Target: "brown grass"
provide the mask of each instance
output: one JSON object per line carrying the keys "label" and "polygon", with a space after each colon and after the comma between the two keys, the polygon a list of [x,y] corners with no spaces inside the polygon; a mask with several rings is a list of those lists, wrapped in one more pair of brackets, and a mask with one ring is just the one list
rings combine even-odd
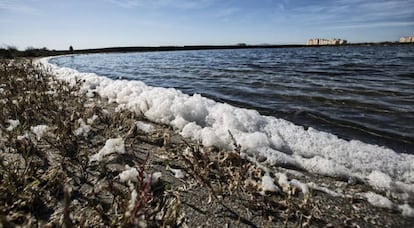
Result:
{"label": "brown grass", "polygon": [[[112,225],[162,224],[162,221],[155,221],[155,202],[150,183],[143,183],[143,174],[146,170],[146,161],[137,159],[127,160],[135,153],[131,149],[122,157],[117,157],[117,162],[107,161],[91,165],[88,158],[100,149],[108,138],[121,136],[127,138],[126,131],[137,117],[132,112],[105,112],[102,105],[93,104],[85,107],[90,102],[87,97],[79,92],[81,81],[72,86],[65,82],[54,79],[54,77],[32,65],[30,61],[20,60],[0,62],[1,109],[0,122],[1,141],[0,155],[0,224],[31,226],[40,225],[62,226],[97,225],[101,224]],[[125,164],[137,166],[140,174],[135,188],[140,197],[135,206],[131,215],[127,217],[126,212],[130,194],[127,185],[114,181],[123,168]],[[75,134],[81,118],[85,122],[94,115],[98,117],[91,126],[90,132],[86,135]],[[40,139],[31,129],[38,125],[46,125],[49,129]],[[10,120],[18,120],[20,124],[12,130],[8,129]]]}

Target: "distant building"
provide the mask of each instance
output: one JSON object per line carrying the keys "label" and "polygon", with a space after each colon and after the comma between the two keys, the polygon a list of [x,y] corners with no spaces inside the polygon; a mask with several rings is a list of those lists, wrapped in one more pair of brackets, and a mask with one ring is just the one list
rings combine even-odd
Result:
{"label": "distant building", "polygon": [[400,43],[413,43],[414,41],[414,36],[407,36],[405,37],[401,37],[400,39]]}
{"label": "distant building", "polygon": [[335,39],[337,38],[331,39],[322,39],[316,38],[318,39],[310,39],[307,41],[307,45],[343,45],[347,43],[347,41],[342,39]]}

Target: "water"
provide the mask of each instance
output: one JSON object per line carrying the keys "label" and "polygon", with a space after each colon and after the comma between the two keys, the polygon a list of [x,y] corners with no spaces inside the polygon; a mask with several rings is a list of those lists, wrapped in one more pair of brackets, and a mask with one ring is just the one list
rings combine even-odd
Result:
{"label": "water", "polygon": [[198,93],[218,101],[225,102],[241,107],[255,109],[265,115],[270,115],[289,120],[297,124],[333,133],[345,139],[355,139],[374,144],[385,146],[404,153],[414,153],[414,45],[402,46],[340,47],[218,50],[162,52],[116,54],[104,54],[82,55],[52,59],[52,63],[62,66],[73,68],[81,72],[92,72],[112,78],[119,78],[144,81],[148,85],[163,87],[173,87],[189,94]]}

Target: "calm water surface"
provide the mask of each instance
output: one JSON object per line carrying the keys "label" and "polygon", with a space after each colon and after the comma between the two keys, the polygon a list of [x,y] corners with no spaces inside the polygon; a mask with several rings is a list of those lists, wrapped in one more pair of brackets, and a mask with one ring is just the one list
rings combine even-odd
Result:
{"label": "calm water surface", "polygon": [[389,147],[399,152],[414,153],[414,44],[405,46],[290,48],[187,51],[116,54],[104,54],[82,55],[52,59],[51,62],[61,66],[73,68],[81,72],[92,72],[115,79],[119,78],[144,81],[148,85],[163,87],[173,87],[189,94],[198,93],[217,101],[230,103],[236,106],[255,109],[265,115],[270,115],[289,120],[297,124],[333,133],[345,139],[357,139],[365,142]]}

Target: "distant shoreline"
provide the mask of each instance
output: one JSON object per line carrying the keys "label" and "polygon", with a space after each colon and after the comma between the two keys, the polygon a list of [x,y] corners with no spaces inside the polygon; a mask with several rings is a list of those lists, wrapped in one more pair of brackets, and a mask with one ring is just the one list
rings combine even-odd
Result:
{"label": "distant shoreline", "polygon": [[320,47],[327,47],[350,46],[378,46],[401,45],[413,45],[410,43],[388,42],[372,43],[366,42],[368,43],[351,43],[343,45],[316,45],[296,44],[274,45],[236,45],[203,45],[169,46],[159,46],[155,47],[147,46],[125,47],[113,47],[90,49],[82,49],[76,50],[72,53],[77,54],[100,53],[113,53],[142,52],[165,51],[181,51],[204,50],[214,50],[237,49],[250,49],[265,48],[269,49],[284,48],[297,48]]}
{"label": "distant shoreline", "polygon": [[66,50],[49,50],[45,48],[41,49],[27,49],[24,51],[20,51],[14,48],[7,48],[9,49],[0,48],[0,58],[32,57],[37,57],[54,56],[72,54],[85,54],[108,53],[121,53],[144,52],[180,51],[212,50],[223,50],[246,49],[254,49],[263,48],[267,49],[290,48],[304,48],[327,47],[339,47],[362,46],[385,46],[414,45],[413,43],[387,42],[367,42],[365,43],[351,43],[340,45],[317,45],[295,44],[273,45],[249,45],[244,43],[235,45],[196,45],[174,46],[142,46],[120,47],[93,48],[91,49],[80,49],[72,51]]}

